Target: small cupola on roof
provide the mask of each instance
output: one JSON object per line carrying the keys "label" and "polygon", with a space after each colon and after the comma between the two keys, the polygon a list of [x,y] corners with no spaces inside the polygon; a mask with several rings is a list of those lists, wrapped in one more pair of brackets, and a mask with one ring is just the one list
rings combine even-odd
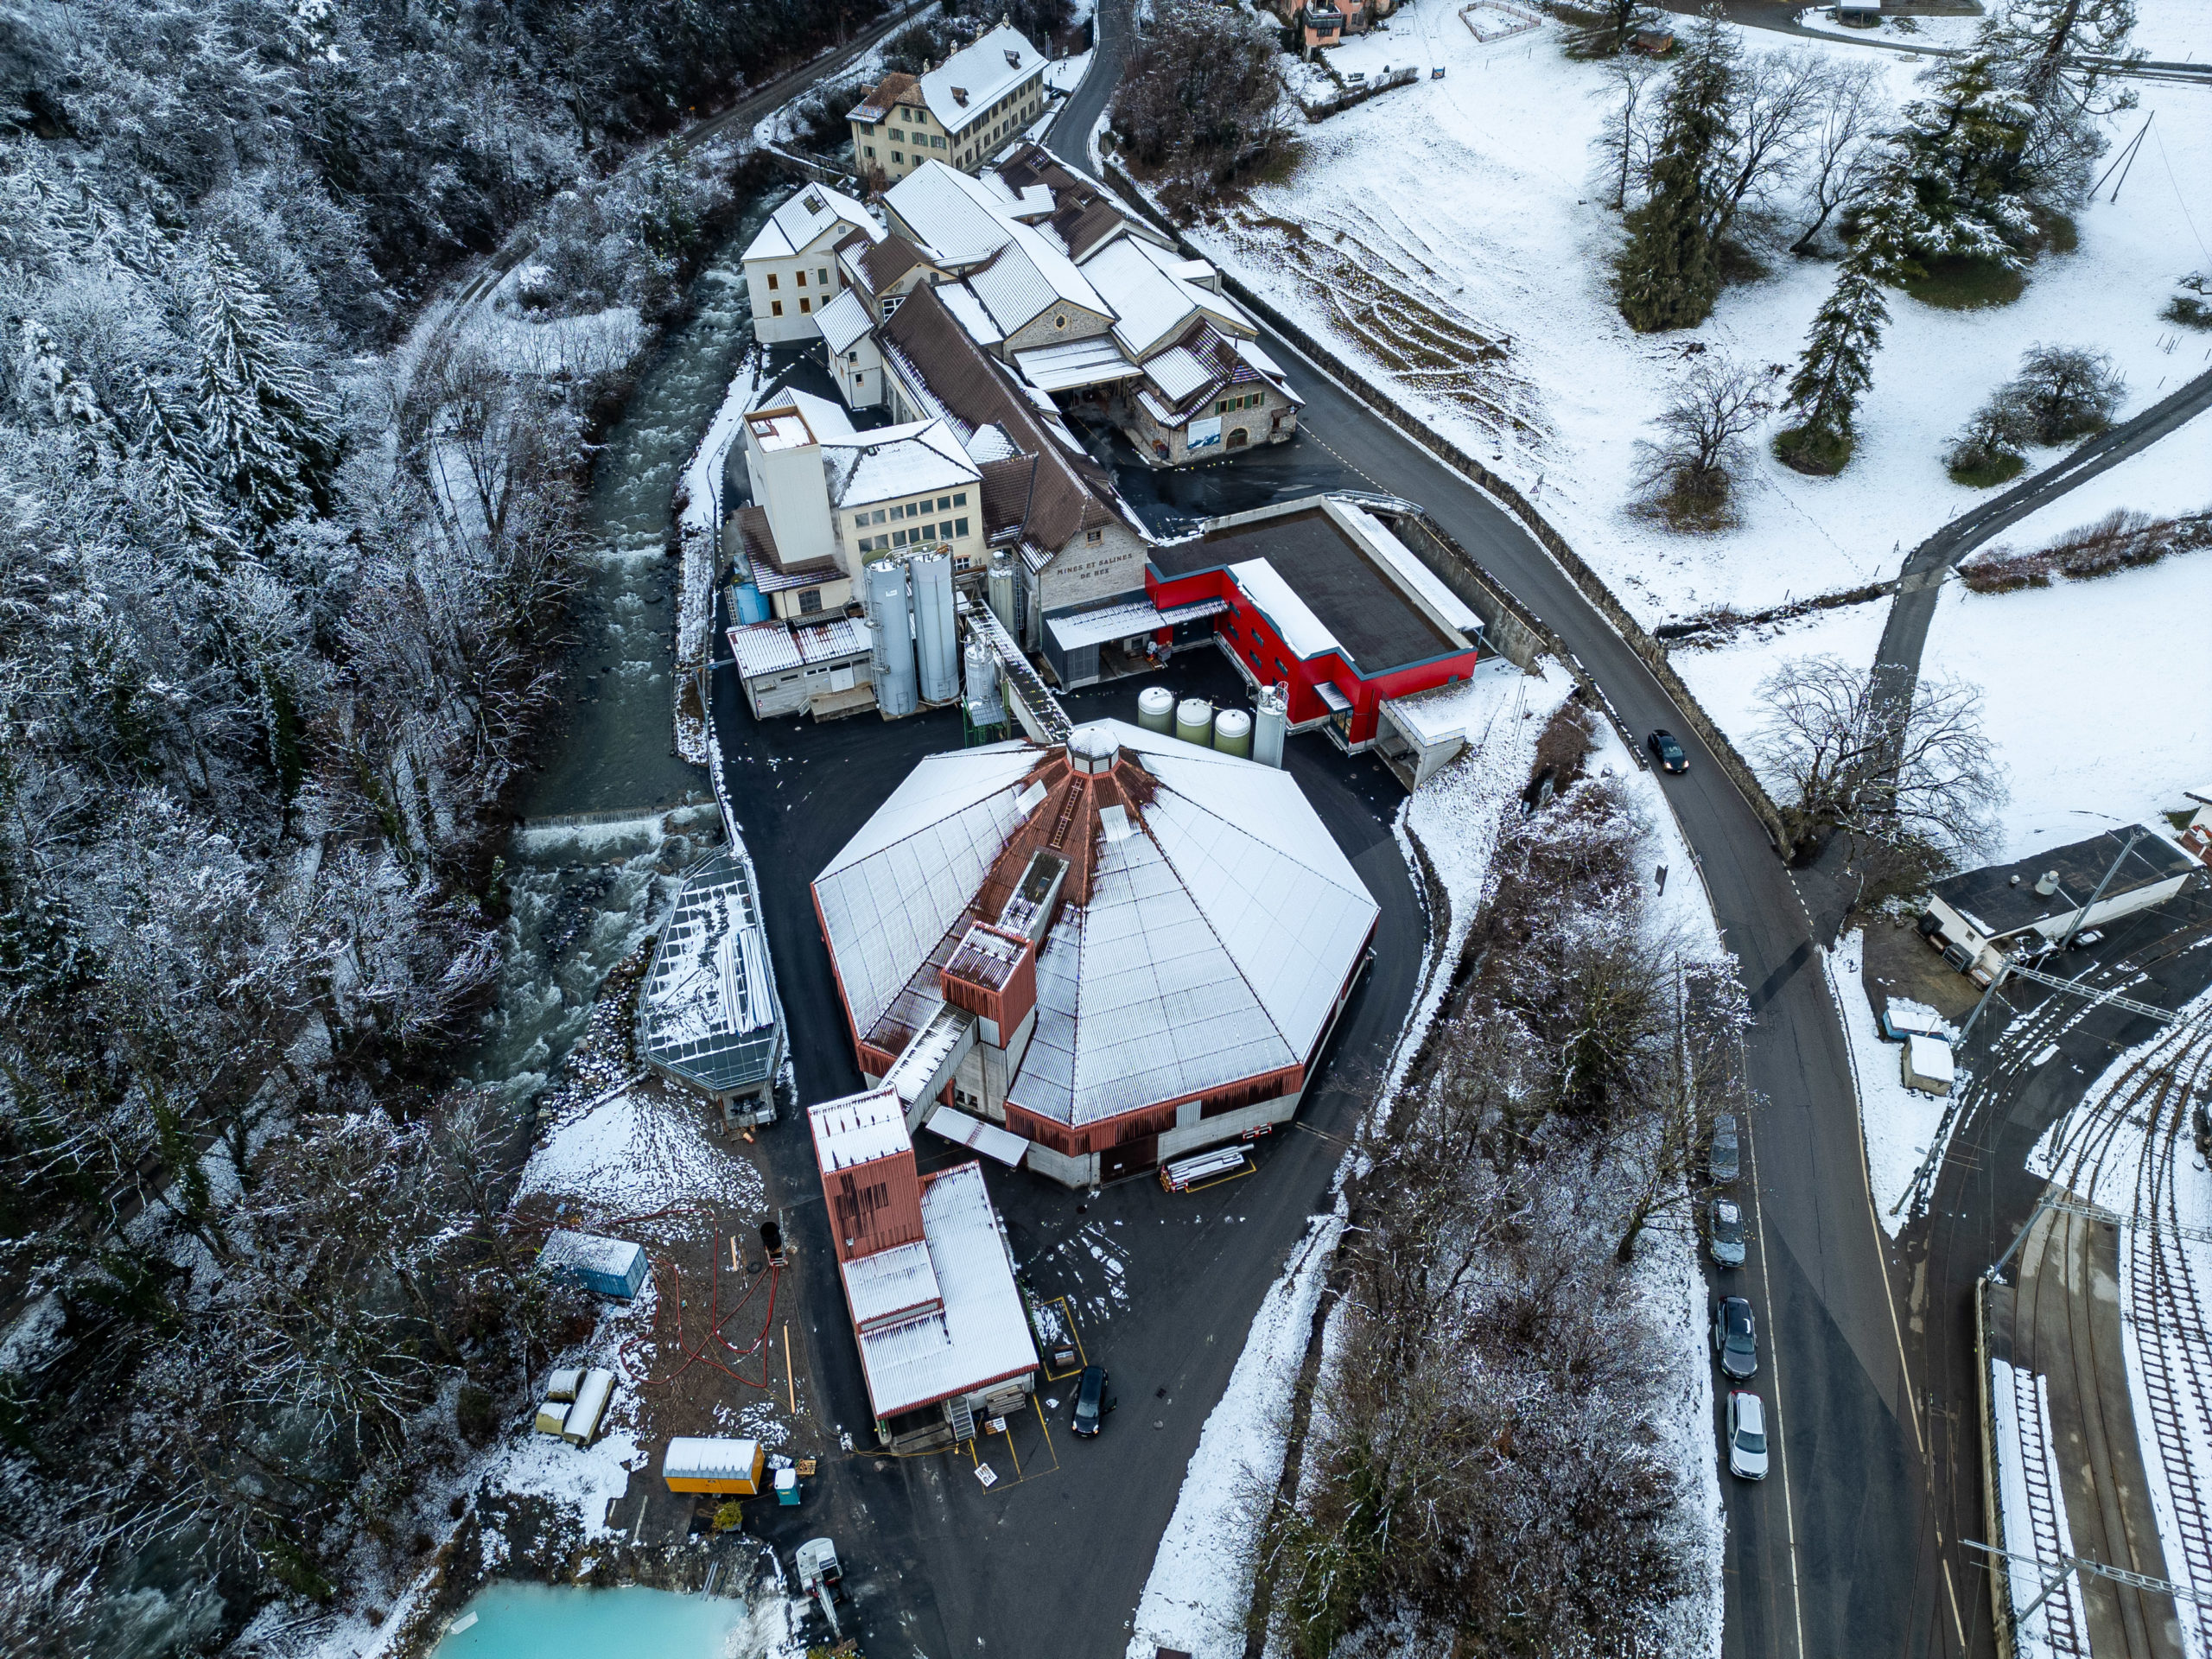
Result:
{"label": "small cupola on roof", "polygon": [[1120,755],[1120,744],[1111,727],[1104,725],[1090,725],[1074,728],[1065,745],[1074,771],[1089,775],[1095,775],[1110,772]]}

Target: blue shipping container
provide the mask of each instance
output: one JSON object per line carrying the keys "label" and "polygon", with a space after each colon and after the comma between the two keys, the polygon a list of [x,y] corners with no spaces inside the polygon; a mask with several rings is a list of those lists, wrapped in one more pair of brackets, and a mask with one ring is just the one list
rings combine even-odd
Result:
{"label": "blue shipping container", "polygon": [[573,1278],[600,1295],[627,1300],[634,1296],[644,1281],[648,1266],[644,1248],[633,1243],[566,1230],[556,1230],[549,1235],[539,1257],[541,1263]]}
{"label": "blue shipping container", "polygon": [[748,582],[739,585],[736,590],[738,620],[741,624],[747,625],[770,620],[772,607],[753,583]]}

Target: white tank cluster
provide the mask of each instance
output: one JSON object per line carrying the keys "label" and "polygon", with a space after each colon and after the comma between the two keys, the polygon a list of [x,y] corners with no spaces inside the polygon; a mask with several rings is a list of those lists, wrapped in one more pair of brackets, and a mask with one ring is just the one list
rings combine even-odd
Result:
{"label": "white tank cluster", "polygon": [[1216,714],[1213,724],[1213,746],[1217,751],[1246,758],[1250,757],[1252,723],[1250,716],[1242,709],[1223,709]]}
{"label": "white tank cluster", "polygon": [[1165,734],[1173,732],[1176,698],[1166,687],[1152,686],[1141,690],[1138,702],[1138,723],[1141,729]]}
{"label": "white tank cluster", "polygon": [[938,706],[960,700],[962,662],[957,642],[951,558],[948,554],[924,552],[900,560],[881,559],[866,566],[861,599],[870,627],[873,673],[878,706],[884,716],[896,718],[913,714],[921,704]]}
{"label": "white tank cluster", "polygon": [[1256,759],[1280,769],[1286,725],[1286,693],[1277,686],[1260,689],[1258,716],[1235,707],[1217,709],[1205,699],[1195,697],[1178,701],[1168,689],[1158,685],[1143,688],[1138,697],[1138,725],[1143,730],[1165,734],[1241,758]]}
{"label": "white tank cluster", "polygon": [[964,692],[970,724],[980,728],[1005,724],[1007,716],[1000,685],[995,654],[980,636],[971,633],[964,652]]}
{"label": "white tank cluster", "polygon": [[1179,739],[1203,747],[1211,747],[1213,710],[1211,705],[1203,698],[1185,698],[1176,706],[1173,734]]}

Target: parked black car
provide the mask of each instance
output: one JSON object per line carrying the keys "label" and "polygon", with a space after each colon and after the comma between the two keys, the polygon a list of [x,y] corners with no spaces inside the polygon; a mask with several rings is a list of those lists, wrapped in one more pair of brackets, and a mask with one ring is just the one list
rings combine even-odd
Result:
{"label": "parked black car", "polygon": [[1071,1433],[1079,1437],[1094,1437],[1099,1433],[1104,1415],[1116,1408],[1116,1399],[1108,1390],[1109,1378],[1105,1368],[1093,1364],[1086,1367],[1081,1374],[1071,1423]]}
{"label": "parked black car", "polygon": [[1672,773],[1680,774],[1687,772],[1688,764],[1688,755],[1678,740],[1668,730],[1661,728],[1651,731],[1647,739],[1647,747],[1662,770]]}
{"label": "parked black car", "polygon": [[1722,1372],[1732,1380],[1744,1381],[1756,1375],[1758,1369],[1757,1344],[1753,1314],[1750,1302],[1741,1296],[1723,1297],[1715,1306],[1712,1338]]}

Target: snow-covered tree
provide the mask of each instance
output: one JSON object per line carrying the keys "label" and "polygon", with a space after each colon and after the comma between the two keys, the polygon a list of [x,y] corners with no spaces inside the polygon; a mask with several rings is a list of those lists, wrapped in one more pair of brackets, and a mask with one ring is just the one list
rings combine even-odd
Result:
{"label": "snow-covered tree", "polygon": [[1889,155],[1858,207],[1859,240],[1853,252],[1863,270],[1878,280],[1895,284],[1919,277],[1931,260],[1968,257],[2014,267],[2034,233],[2028,198],[2037,179],[2026,147],[2035,115],[2020,94],[2003,83],[1991,58],[1978,54],[1948,60],[1936,73],[1932,95],[1908,105],[1900,127],[1889,137]]}
{"label": "snow-covered tree", "polygon": [[1796,419],[1775,441],[1776,453],[1788,464],[1807,472],[1834,473],[1847,463],[1856,433],[1856,416],[1859,400],[1872,382],[1872,365],[1890,314],[1878,285],[1852,261],[1847,261],[1828,297],[1815,315],[1796,369],[1788,386],[1787,402]]}
{"label": "snow-covered tree", "polygon": [[223,241],[211,238],[201,243],[192,276],[192,299],[197,358],[197,413],[209,464],[251,525],[264,532],[297,512],[320,511],[327,506],[329,474],[337,456],[330,406],[267,298]]}
{"label": "snow-covered tree", "polygon": [[2088,168],[2108,144],[2102,118],[2136,105],[2137,95],[2117,79],[2126,66],[2147,54],[2129,44],[2136,20],[2134,0],[2013,0],[1983,26],[1983,45],[2034,114],[2026,150],[2050,188],[2069,197],[2078,197],[2088,182]]}

